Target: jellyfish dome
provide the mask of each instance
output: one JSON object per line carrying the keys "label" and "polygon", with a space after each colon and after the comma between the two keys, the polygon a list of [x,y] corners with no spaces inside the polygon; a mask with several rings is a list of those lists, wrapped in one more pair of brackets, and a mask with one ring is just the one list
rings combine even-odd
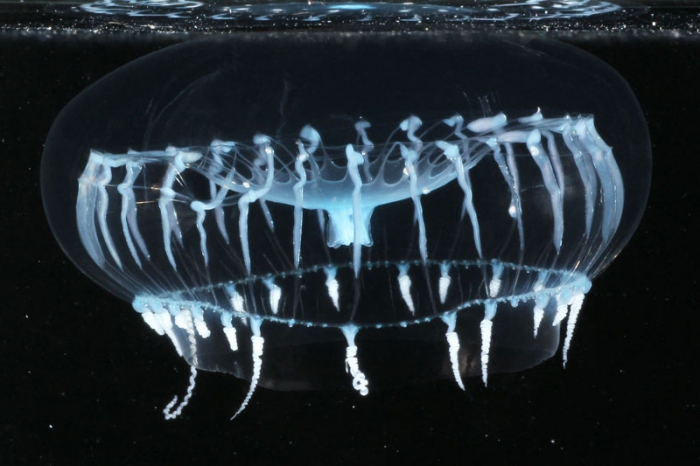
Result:
{"label": "jellyfish dome", "polygon": [[[535,39],[439,33],[419,35],[295,33],[252,35],[189,42],[166,48],[124,66],[83,91],[58,116],[49,135],[42,161],[42,190],[47,217],[60,244],[75,264],[98,284],[129,303],[158,334],[167,336],[192,368],[190,398],[197,369],[226,372],[252,382],[243,410],[257,385],[284,390],[352,387],[364,396],[375,388],[451,377],[463,389],[463,378],[525,369],[552,357],[562,339],[564,363],[582,303],[592,281],[627,243],[642,215],[650,184],[650,146],[643,114],[628,85],[615,71],[595,57],[565,44]],[[168,417],[178,415],[184,403],[165,409]]]}

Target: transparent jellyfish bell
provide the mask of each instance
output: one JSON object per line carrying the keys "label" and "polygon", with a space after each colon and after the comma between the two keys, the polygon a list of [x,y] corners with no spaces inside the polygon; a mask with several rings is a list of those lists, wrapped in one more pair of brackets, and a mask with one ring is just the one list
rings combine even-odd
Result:
{"label": "transparent jellyfish bell", "polygon": [[363,394],[370,388],[448,377],[462,385],[461,377],[524,369],[551,357],[560,343],[560,322],[569,315],[566,347],[590,280],[608,265],[632,235],[645,205],[650,179],[650,148],[644,117],[627,83],[605,63],[570,46],[546,41],[461,35],[324,37],[302,35],[253,36],[185,43],[148,55],[115,71],[78,95],[59,115],[49,135],[42,165],[42,189],[49,222],[66,253],[92,279],[133,306],[155,330],[170,337],[179,353],[196,368],[228,372],[271,388],[291,389],[353,386]]}

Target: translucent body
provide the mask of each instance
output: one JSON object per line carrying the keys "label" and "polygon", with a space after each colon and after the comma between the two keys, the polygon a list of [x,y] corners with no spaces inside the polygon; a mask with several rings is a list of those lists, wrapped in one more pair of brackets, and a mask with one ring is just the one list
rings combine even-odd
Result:
{"label": "translucent body", "polygon": [[269,387],[291,389],[350,385],[365,395],[372,387],[453,376],[462,387],[461,376],[524,369],[551,357],[559,343],[559,323],[568,315],[564,358],[590,279],[606,267],[630,237],[643,211],[650,181],[650,147],[642,113],[626,83],[609,66],[574,48],[557,43],[439,35],[412,37],[299,35],[188,42],[144,57],[107,76],[75,98],[58,117],[47,142],[42,167],[42,187],[48,218],[61,245],[85,274],[132,305],[155,330],[170,337],[178,351],[196,368],[229,372]]}

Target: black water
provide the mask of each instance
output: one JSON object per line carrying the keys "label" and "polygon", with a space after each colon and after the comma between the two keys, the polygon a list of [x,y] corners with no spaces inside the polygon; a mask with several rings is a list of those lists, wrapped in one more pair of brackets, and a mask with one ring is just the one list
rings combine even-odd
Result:
{"label": "black water", "polygon": [[228,421],[247,391],[247,383],[225,375],[201,373],[195,396],[180,420],[165,421],[160,411],[173,395],[183,393],[189,367],[176,356],[169,341],[155,336],[126,304],[110,296],[77,271],[55,243],[44,217],[39,190],[39,163],[46,135],[59,109],[89,84],[133,59],[183,38],[179,36],[154,36],[23,33],[0,34],[0,107],[1,207],[2,308],[0,318],[0,464],[199,464],[203,462],[241,464],[376,464],[423,461],[432,464],[479,462],[518,464],[533,460],[575,464],[670,462],[695,463],[700,459],[700,397],[698,389],[697,330],[700,326],[697,273],[699,200],[697,146],[700,69],[700,46],[689,31],[652,37],[643,34],[591,35],[580,41],[573,32],[563,37],[612,65],[630,84],[647,116],[653,148],[653,179],[648,209],[635,236],[608,270],[596,279],[584,305],[566,370],[557,357],[527,372],[493,376],[487,388],[476,378],[467,380],[465,394],[449,381],[373,393],[365,399],[352,392],[278,392],[260,389],[244,413],[233,422]]}

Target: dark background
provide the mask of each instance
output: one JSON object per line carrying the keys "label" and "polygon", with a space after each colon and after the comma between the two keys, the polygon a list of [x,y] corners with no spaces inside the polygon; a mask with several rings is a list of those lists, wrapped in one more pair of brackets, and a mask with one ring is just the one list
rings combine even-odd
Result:
{"label": "dark background", "polygon": [[100,41],[26,38],[0,39],[0,232],[1,282],[0,339],[0,464],[135,464],[165,462],[180,464],[218,463],[245,464],[378,464],[402,461],[409,464],[528,463],[532,460],[575,464],[628,461],[638,463],[667,462],[696,463],[700,458],[700,402],[697,364],[699,317],[698,286],[700,174],[698,147],[700,100],[700,45],[689,41],[620,39],[576,43],[612,65],[629,81],[647,115],[653,148],[653,178],[648,208],[636,235],[608,270],[595,280],[581,314],[566,370],[562,369],[560,356],[524,373],[491,376],[488,389],[477,378],[466,380],[466,394],[449,381],[374,393],[363,399],[354,392],[275,392],[259,388],[245,412],[233,422],[229,420],[248,390],[248,383],[226,375],[200,372],[195,396],[179,420],[164,421],[161,411],[174,395],[183,395],[189,371],[166,338],[158,338],[129,307],[95,285],[71,264],[54,241],[43,214],[39,184],[40,159],[46,134],[60,109],[90,83],[134,58],[167,45],[169,41]]}

